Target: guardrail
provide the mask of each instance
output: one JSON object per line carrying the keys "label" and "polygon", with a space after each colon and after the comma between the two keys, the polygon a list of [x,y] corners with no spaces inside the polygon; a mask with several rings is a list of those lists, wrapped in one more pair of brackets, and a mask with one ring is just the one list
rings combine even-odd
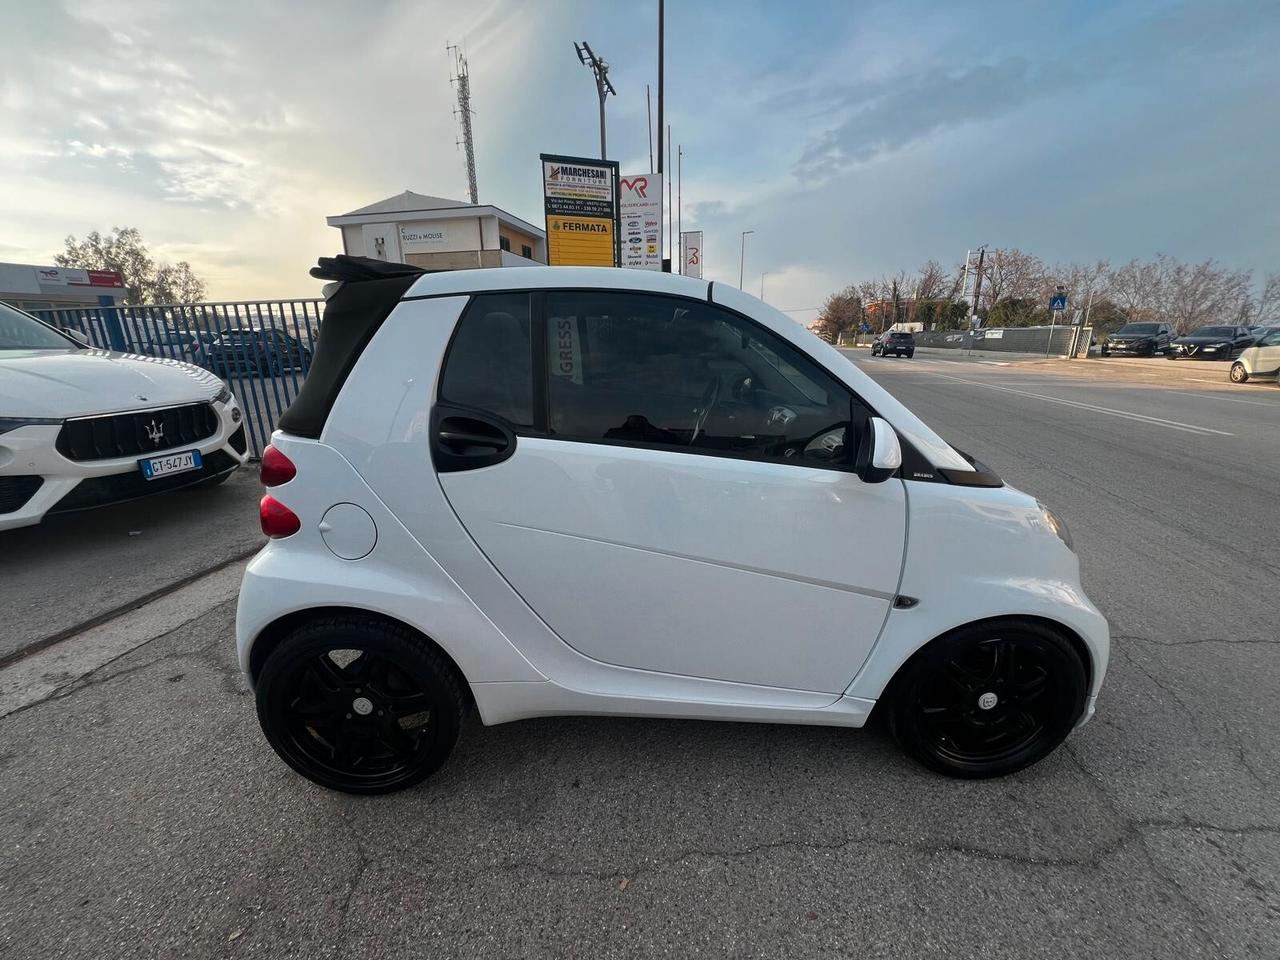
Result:
{"label": "guardrail", "polygon": [[918,346],[991,352],[1039,354],[1045,356],[1086,356],[1093,328],[1068,325],[1004,328],[985,328],[974,331],[930,331],[913,334]]}
{"label": "guardrail", "polygon": [[252,456],[259,458],[281,413],[292,402],[309,369],[324,309],[323,299],[294,299],[36,310],[31,313],[61,328],[78,330],[96,347],[147,356],[172,358],[200,365],[228,382],[243,408]]}

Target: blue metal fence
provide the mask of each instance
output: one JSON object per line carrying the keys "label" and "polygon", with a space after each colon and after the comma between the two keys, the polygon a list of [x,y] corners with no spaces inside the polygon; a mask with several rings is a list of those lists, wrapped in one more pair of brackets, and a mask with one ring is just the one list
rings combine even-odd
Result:
{"label": "blue metal fence", "polygon": [[166,357],[200,365],[228,382],[244,410],[252,456],[260,456],[281,413],[297,394],[310,366],[324,309],[323,299],[299,299],[37,310],[31,313],[63,329],[80,331],[95,347],[154,357]]}

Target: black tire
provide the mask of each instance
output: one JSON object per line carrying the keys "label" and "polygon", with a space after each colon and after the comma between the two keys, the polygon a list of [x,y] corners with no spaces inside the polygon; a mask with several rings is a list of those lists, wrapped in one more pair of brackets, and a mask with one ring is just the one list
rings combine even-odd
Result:
{"label": "black tire", "polygon": [[906,355],[909,359],[914,357],[914,350],[909,350]]}
{"label": "black tire", "polygon": [[1229,373],[1229,379],[1234,383],[1242,384],[1249,380],[1249,375],[1242,364],[1237,361],[1232,364]]}
{"label": "black tire", "polygon": [[[927,645],[902,667],[887,692],[890,730],[906,753],[936,772],[959,778],[988,778],[1010,774],[1032,765],[1053,751],[1072,730],[1085,710],[1088,674],[1077,650],[1063,635],[1041,624],[1015,620],[996,620],[961,628]],[[990,706],[985,705],[987,696],[996,698]]]}
{"label": "black tire", "polygon": [[1110,356],[1110,353],[1108,348],[1104,346],[1100,348],[1100,353],[1103,358],[1106,358]]}
{"label": "black tire", "polygon": [[256,704],[260,724],[270,744],[286,763],[303,776],[324,787],[353,794],[381,794],[406,788],[424,781],[445,762],[457,741],[466,703],[457,672],[439,651],[405,627],[356,614],[315,619],[291,632],[270,652],[256,679]]}

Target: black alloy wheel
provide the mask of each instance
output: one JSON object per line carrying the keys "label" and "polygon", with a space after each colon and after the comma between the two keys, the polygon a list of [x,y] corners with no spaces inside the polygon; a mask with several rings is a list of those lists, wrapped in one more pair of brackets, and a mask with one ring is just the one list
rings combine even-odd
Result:
{"label": "black alloy wheel", "polygon": [[360,794],[386,793],[421,782],[444,763],[457,740],[465,702],[455,671],[439,652],[404,627],[358,616],[340,616],[313,621],[292,632],[271,651],[258,676],[255,692],[259,719],[267,739],[285,762],[311,781],[331,789]]}
{"label": "black alloy wheel", "polygon": [[890,729],[906,751],[933,770],[960,778],[986,778],[1014,773],[1042,759],[1062,742],[1083,714],[1087,696],[1087,670],[1073,645],[1056,631],[1037,623],[1008,620],[975,624],[934,641],[909,661],[894,681],[888,694]]}

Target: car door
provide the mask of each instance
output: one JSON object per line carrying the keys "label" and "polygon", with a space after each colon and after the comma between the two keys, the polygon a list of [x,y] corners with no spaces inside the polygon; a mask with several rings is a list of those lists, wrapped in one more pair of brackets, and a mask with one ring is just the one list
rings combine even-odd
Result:
{"label": "car door", "polygon": [[1280,370],[1280,330],[1274,330],[1263,334],[1256,346],[1256,354],[1252,363],[1254,375],[1267,374],[1273,374]]}
{"label": "car door", "polygon": [[524,298],[507,294],[477,297],[462,318],[442,372],[439,400],[433,416],[434,452],[443,491],[465,528],[500,573],[565,644],[598,662],[628,669],[837,694],[846,688],[877,638],[896,592],[905,548],[906,504],[901,480],[867,485],[850,470],[844,453],[867,429],[868,409],[821,366],[754,321],[704,301],[616,291],[551,291]]}

